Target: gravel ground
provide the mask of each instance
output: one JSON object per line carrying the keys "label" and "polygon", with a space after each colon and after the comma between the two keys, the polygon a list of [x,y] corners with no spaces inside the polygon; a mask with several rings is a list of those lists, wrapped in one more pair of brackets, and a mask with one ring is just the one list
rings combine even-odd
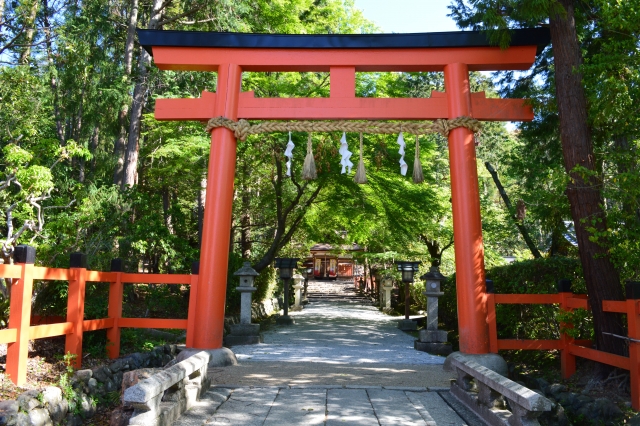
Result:
{"label": "gravel ground", "polygon": [[301,312],[289,312],[296,324],[292,326],[276,326],[263,333],[264,344],[235,346],[232,349],[240,362],[278,361],[283,362],[309,362],[333,364],[401,364],[424,365],[443,364],[445,358],[417,351],[413,348],[415,338],[397,328],[397,321],[402,318],[385,315],[372,306],[365,306],[343,300],[339,301],[321,301],[309,303]]}
{"label": "gravel ground", "polygon": [[374,307],[355,303],[347,300],[313,301],[300,312],[290,312],[296,323],[292,326],[273,326],[263,333],[265,343],[256,345],[245,345],[231,347],[240,363],[236,366],[210,370],[215,384],[242,386],[327,385],[358,386],[448,387],[453,376],[441,368],[445,358],[417,351],[413,347],[414,337],[397,329],[397,321],[403,317],[392,317],[381,313]]}

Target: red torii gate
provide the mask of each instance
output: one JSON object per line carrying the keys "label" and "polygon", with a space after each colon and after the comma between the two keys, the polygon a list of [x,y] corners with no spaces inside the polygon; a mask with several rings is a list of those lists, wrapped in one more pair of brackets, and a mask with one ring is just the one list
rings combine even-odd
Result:
{"label": "red torii gate", "polygon": [[[155,63],[162,70],[212,71],[218,73],[217,93],[204,92],[200,99],[157,99],[155,116],[159,120],[205,120],[220,116],[233,120],[302,120],[327,119],[350,120],[419,120],[450,119],[465,116],[487,121],[531,121],[534,111],[521,99],[486,99],[483,93],[470,93],[469,71],[526,70],[533,64],[536,54],[549,43],[549,31],[541,28],[513,30],[511,47],[504,49],[491,46],[484,35],[478,32],[351,35],[281,35],[138,30],[140,44],[153,55]],[[449,145],[460,339],[460,351],[469,354],[489,354],[489,338],[486,320],[484,259],[476,158],[473,133],[462,126],[451,131],[448,137]],[[188,346],[200,349],[219,349],[222,345],[229,242],[236,157],[236,140],[232,131],[220,126],[212,131],[200,266],[200,281],[196,311],[197,334]],[[355,72],[383,72],[444,71],[446,93],[433,93],[432,98],[359,98],[355,96]],[[241,75],[243,71],[265,72],[269,71],[330,72],[330,98],[255,98],[252,92],[241,92]]]}

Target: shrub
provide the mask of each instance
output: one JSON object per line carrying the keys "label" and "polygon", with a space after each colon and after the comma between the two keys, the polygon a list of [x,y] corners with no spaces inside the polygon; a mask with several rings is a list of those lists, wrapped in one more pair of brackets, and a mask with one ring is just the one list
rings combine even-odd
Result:
{"label": "shrub", "polygon": [[[556,284],[559,279],[567,278],[573,280],[573,293],[585,293],[586,291],[581,265],[578,259],[559,257],[551,257],[515,262],[508,265],[498,266],[487,270],[487,278],[493,280],[496,294],[557,294]],[[498,329],[498,338],[537,339],[558,339],[560,331],[558,317],[559,310],[557,305],[497,305],[496,310]],[[450,336],[456,348],[458,344],[458,327],[456,281],[454,273],[443,286],[444,296],[439,299],[440,319],[445,325],[445,329],[453,331]],[[581,320],[575,324],[577,330],[575,335],[581,338],[593,338],[592,315],[582,312],[573,316]]]}

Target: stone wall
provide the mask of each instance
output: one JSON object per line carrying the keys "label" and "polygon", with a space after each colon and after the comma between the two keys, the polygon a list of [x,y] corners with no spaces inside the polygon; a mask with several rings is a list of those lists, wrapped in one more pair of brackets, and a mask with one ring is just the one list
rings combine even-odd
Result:
{"label": "stone wall", "polygon": [[5,401],[0,401],[0,426],[7,425],[33,425],[37,426],[65,424],[70,426],[81,425],[95,414],[97,402],[119,394],[122,388],[123,377],[126,372],[145,368],[162,367],[172,362],[176,357],[179,351],[177,345],[165,345],[154,348],[151,352],[139,353],[134,353],[115,360],[109,365],[76,371],[71,377],[67,386],[63,388],[56,386],[50,386],[40,390],[29,390],[18,396],[17,400]]}

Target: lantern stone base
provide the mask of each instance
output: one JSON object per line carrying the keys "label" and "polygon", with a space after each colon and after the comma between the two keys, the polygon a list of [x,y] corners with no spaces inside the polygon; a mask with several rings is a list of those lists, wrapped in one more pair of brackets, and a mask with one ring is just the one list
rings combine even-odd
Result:
{"label": "lantern stone base", "polygon": [[398,321],[398,327],[400,330],[407,331],[413,331],[417,330],[417,322],[414,321],[410,319],[404,319],[400,321]]}
{"label": "lantern stone base", "polygon": [[259,334],[260,328],[260,324],[244,324],[234,324],[230,325],[230,331],[229,335],[238,336],[254,336]]}
{"label": "lantern stone base", "polygon": [[258,344],[263,342],[263,338],[262,335],[243,335],[245,336],[226,335],[224,341],[226,346],[247,345]]}
{"label": "lantern stone base", "polygon": [[290,316],[286,315],[287,316],[284,315],[280,316],[276,319],[276,324],[279,325],[294,325],[295,323],[295,321]]}
{"label": "lantern stone base", "polygon": [[419,335],[419,341],[425,343],[444,343],[448,341],[448,332],[443,330],[435,330],[421,329]]}
{"label": "lantern stone base", "polygon": [[421,351],[426,352],[430,354],[437,355],[447,356],[452,353],[452,345],[448,343],[428,342],[422,342],[419,340],[414,340],[414,349]]}
{"label": "lantern stone base", "polygon": [[260,330],[260,324],[244,324],[236,324],[230,325],[230,334],[224,337],[224,342],[226,346],[243,345],[255,344],[262,343],[263,339],[259,332]]}

